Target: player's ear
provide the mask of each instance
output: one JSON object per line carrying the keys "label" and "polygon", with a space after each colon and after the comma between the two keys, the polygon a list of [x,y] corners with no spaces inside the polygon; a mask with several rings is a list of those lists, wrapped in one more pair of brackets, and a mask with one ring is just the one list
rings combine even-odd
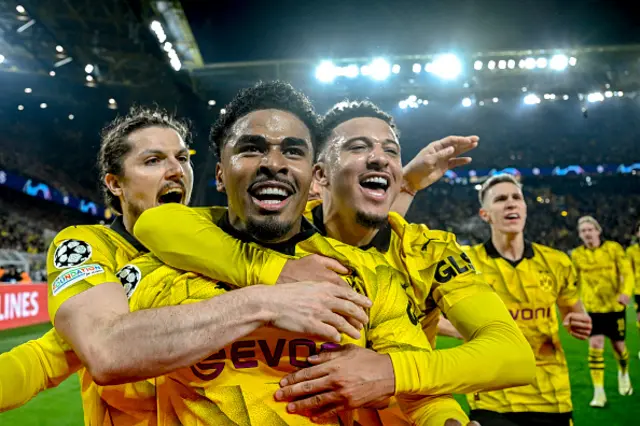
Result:
{"label": "player's ear", "polygon": [[488,213],[485,209],[481,207],[479,211],[479,215],[483,221],[490,224],[490,217]]}
{"label": "player's ear", "polygon": [[104,182],[107,187],[112,194],[116,197],[120,197],[123,193],[122,187],[120,183],[119,179],[115,174],[107,173],[104,178]]}
{"label": "player's ear", "polygon": [[328,186],[328,179],[326,167],[326,163],[319,161],[314,165],[313,172],[313,181],[319,185],[323,187]]}
{"label": "player's ear", "polygon": [[223,193],[225,192],[225,188],[223,180],[223,175],[221,165],[219,161],[216,165],[216,187],[217,191]]}

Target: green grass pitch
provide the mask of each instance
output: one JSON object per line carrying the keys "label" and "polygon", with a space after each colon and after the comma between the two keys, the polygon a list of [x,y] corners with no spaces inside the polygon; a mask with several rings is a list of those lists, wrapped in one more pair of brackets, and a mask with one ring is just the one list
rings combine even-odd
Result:
{"label": "green grass pitch", "polygon": [[[609,403],[605,409],[591,409],[588,404],[592,396],[592,390],[587,363],[587,343],[573,339],[563,332],[562,337],[570,368],[574,407],[574,418],[576,426],[623,426],[640,424],[640,363],[637,356],[640,346],[635,322],[635,312],[629,309],[627,339],[631,359],[630,363],[632,383],[636,386],[637,393],[632,396],[622,397],[617,393],[617,371],[611,348],[607,344],[605,386]],[[44,392],[22,407],[9,412],[0,414],[0,426],[82,426],[83,420],[78,378],[74,375],[58,387]],[[50,325],[42,325],[0,332],[0,354],[25,341],[39,337],[49,329]],[[448,347],[458,344],[454,339],[438,338],[438,348]],[[457,397],[462,405],[467,408],[463,397]]]}

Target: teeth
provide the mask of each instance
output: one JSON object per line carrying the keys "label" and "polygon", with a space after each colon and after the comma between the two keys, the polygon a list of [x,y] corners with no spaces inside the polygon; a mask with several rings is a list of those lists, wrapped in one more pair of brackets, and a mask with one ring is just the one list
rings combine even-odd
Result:
{"label": "teeth", "polygon": [[387,186],[388,184],[388,180],[382,177],[371,177],[364,180],[363,183],[376,183],[381,184]]}
{"label": "teeth", "polygon": [[510,219],[515,219],[519,217],[519,215],[515,214],[511,214],[507,215],[507,218]]}
{"label": "teeth", "polygon": [[262,187],[264,188],[260,188],[257,192],[257,195],[276,195],[286,197],[288,196],[288,193],[284,189],[271,187]]}
{"label": "teeth", "polygon": [[175,193],[182,194],[183,191],[181,189],[177,188],[173,188],[162,194],[163,195],[169,194],[171,193]]}
{"label": "teeth", "polygon": [[281,201],[279,200],[268,199],[266,200],[261,201],[261,203],[266,204],[273,204],[273,205],[281,203]]}

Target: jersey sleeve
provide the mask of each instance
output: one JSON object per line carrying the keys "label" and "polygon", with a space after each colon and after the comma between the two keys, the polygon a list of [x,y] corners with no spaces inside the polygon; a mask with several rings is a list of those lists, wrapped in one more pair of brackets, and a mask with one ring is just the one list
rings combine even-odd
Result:
{"label": "jersey sleeve", "polygon": [[399,405],[403,413],[412,420],[412,424],[423,426],[444,426],[447,420],[451,419],[459,421],[461,425],[466,425],[470,422],[466,414],[454,398],[450,395],[439,395],[437,396],[429,396],[416,398],[408,396],[399,400]]}
{"label": "jersey sleeve", "polygon": [[621,245],[617,243],[614,243],[614,252],[619,278],[622,281],[620,289],[620,293],[624,294],[630,297],[634,294],[634,279],[630,261]]}
{"label": "jersey sleeve", "polygon": [[63,341],[54,329],[53,329],[40,338],[20,345],[5,353],[0,354],[0,412],[16,408],[26,403],[42,391],[56,386],[81,368],[81,363],[72,350]]}
{"label": "jersey sleeve", "polygon": [[254,244],[242,242],[228,235],[213,222],[210,208],[192,208],[179,204],[172,203],[145,210],[134,225],[134,234],[137,239],[166,264],[178,269],[194,272],[241,287],[256,284],[275,284],[288,258],[273,251],[261,248]]}
{"label": "jersey sleeve", "polygon": [[557,302],[558,306],[565,307],[570,307],[576,304],[579,300],[579,296],[577,284],[577,274],[575,268],[567,255],[563,253],[558,253],[561,257],[561,264],[559,270],[557,279],[560,281],[560,287]]}
{"label": "jersey sleeve", "polygon": [[49,248],[47,256],[48,302],[48,309],[51,320],[53,323],[58,309],[66,300],[99,284],[111,282],[119,282],[115,274],[115,258],[104,238],[88,227],[74,226],[65,229],[56,235]]}
{"label": "jersey sleeve", "polygon": [[629,259],[634,279],[635,294],[637,295],[640,294],[640,265],[638,261],[640,258],[640,244],[635,246],[631,246],[627,248],[626,253]]}
{"label": "jersey sleeve", "polygon": [[454,348],[437,350],[430,352],[411,352],[391,354],[392,358],[402,358],[403,363],[401,367],[406,369],[402,375],[396,375],[396,392],[409,394],[436,395],[455,393],[471,393],[483,390],[491,390],[531,384],[535,377],[535,360],[531,347],[497,294],[492,292],[487,292],[463,299],[450,309],[448,317],[457,330],[464,336],[467,342]]}

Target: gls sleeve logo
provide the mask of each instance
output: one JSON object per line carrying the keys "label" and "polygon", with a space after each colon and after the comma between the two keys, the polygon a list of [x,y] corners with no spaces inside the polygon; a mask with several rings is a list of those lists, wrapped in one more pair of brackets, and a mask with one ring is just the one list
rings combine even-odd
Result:
{"label": "gls sleeve logo", "polygon": [[476,271],[470,259],[466,253],[460,253],[458,258],[456,261],[456,256],[449,256],[438,263],[434,277],[437,282],[441,284],[445,284],[458,275],[464,274],[471,271]]}

